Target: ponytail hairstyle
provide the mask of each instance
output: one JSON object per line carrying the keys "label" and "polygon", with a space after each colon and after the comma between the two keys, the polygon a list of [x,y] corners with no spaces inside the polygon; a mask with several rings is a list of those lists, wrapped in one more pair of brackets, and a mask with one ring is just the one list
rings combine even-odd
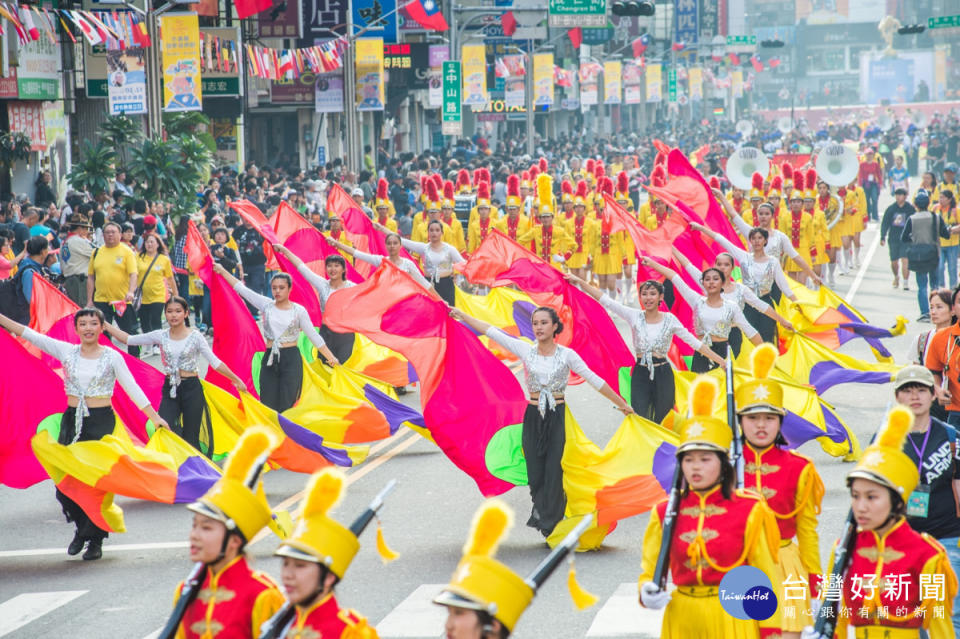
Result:
{"label": "ponytail hairstyle", "polygon": [[563,332],[564,326],[555,309],[545,306],[541,306],[536,308],[531,315],[531,320],[533,315],[539,312],[544,312],[548,314],[552,322],[555,326],[555,328],[553,336],[555,337]]}
{"label": "ponytail hairstyle", "polygon": [[701,284],[704,277],[707,273],[714,272],[720,277],[722,285],[726,283],[726,277],[724,273],[720,269],[716,267],[707,267],[702,273],[701,280]]}
{"label": "ponytail hairstyle", "polygon": [[185,326],[190,327],[190,313],[189,304],[187,300],[181,296],[177,295],[169,298],[164,306],[164,310],[172,304],[177,304],[181,306],[185,314],[184,322]]}
{"label": "ponytail hairstyle", "polygon": [[656,290],[659,295],[664,295],[664,287],[662,283],[652,279],[646,281],[641,284],[639,288],[640,292],[648,289],[652,289]]}

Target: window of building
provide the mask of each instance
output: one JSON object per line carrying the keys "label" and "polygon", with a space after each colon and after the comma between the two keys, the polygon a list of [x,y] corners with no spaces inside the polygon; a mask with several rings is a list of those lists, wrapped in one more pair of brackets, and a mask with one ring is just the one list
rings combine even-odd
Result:
{"label": "window of building", "polygon": [[846,71],[846,47],[838,46],[840,47],[812,47],[807,49],[806,58],[806,66],[807,72],[812,74],[825,73],[834,73]]}

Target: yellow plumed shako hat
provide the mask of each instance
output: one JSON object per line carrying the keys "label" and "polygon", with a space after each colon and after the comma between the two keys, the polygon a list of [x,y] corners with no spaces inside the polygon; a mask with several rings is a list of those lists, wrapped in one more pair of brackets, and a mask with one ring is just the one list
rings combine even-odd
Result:
{"label": "yellow plumed shako hat", "polygon": [[757,413],[772,413],[783,416],[786,412],[783,406],[783,390],[781,385],[769,376],[775,364],[778,354],[776,348],[771,344],[766,342],[755,348],[751,355],[751,363],[753,378],[739,385],[735,392],[737,415],[743,415]]}
{"label": "yellow plumed shako hat", "polygon": [[690,414],[680,425],[680,443],[676,451],[677,455],[690,450],[707,450],[728,453],[732,440],[732,431],[728,423],[713,416],[716,401],[720,391],[718,382],[712,377],[701,375],[696,378],[690,390],[689,406]]}
{"label": "yellow plumed shako hat", "polygon": [[855,467],[847,476],[848,485],[853,478],[866,479],[890,488],[897,492],[905,502],[919,482],[919,472],[916,464],[902,449],[906,438],[913,425],[914,417],[911,411],[903,406],[895,406],[887,416],[887,422],[879,432],[875,441],[865,449],[862,457]]}
{"label": "yellow plumed shako hat", "polygon": [[538,203],[538,216],[554,215],[554,211],[553,194],[552,190],[553,182],[552,177],[548,174],[542,173],[537,176],[536,190]]}
{"label": "yellow plumed shako hat", "polygon": [[197,501],[188,505],[188,509],[224,523],[227,529],[240,532],[247,542],[272,521],[273,514],[260,484],[259,476],[268,457],[278,444],[274,436],[266,427],[255,426],[244,431],[225,464],[222,477]]}

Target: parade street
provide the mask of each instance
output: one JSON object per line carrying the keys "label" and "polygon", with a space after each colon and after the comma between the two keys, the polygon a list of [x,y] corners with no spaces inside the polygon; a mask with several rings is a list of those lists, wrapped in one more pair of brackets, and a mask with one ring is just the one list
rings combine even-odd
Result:
{"label": "parade street", "polygon": [[[0,638],[64,637],[64,628],[71,628],[70,639],[139,639],[155,636],[170,613],[175,585],[191,570],[186,549],[192,514],[183,507],[117,498],[126,515],[127,533],[111,535],[104,544],[103,560],[88,563],[64,553],[73,531],[64,521],[50,481],[23,490],[0,488]],[[342,606],[354,608],[375,624],[381,637],[439,637],[447,611],[430,603],[455,568],[474,513],[482,498],[472,480],[453,466],[437,447],[404,427],[393,438],[375,444],[366,462],[347,471],[349,487],[334,516],[350,522],[391,478],[400,483],[380,512],[385,540],[401,557],[384,566],[376,553],[373,525],[361,538],[362,548],[336,593]],[[566,591],[566,567],[543,587],[512,635],[519,639],[591,637],[659,636],[662,611],[645,611],[637,604],[637,578],[640,571],[641,543],[648,517],[643,515],[621,522],[599,551],[575,556],[579,583],[600,598],[596,606],[576,613]],[[887,250],[879,245],[879,225],[872,223],[863,235],[862,268],[837,280],[837,290],[876,326],[892,326],[900,314],[910,320],[906,335],[885,341],[898,363],[904,364],[915,335],[931,326],[917,322],[916,288],[892,290]],[[838,385],[825,396],[865,447],[894,398],[891,385]],[[849,502],[843,477],[853,466],[828,456],[812,440],[799,451],[813,458],[827,488],[819,528],[821,557],[826,569],[831,544],[842,528]],[[497,557],[524,575],[548,553],[541,535],[523,524],[531,506],[527,488],[517,488],[503,497],[516,511],[516,524]],[[566,397],[578,422],[594,443],[604,445],[623,417],[588,386],[572,387]],[[307,476],[279,469],[266,475],[265,486],[270,503],[297,516]],[[256,568],[278,578],[281,560],[272,556],[279,539],[263,532],[247,548]],[[872,355],[861,339],[843,346],[844,352],[871,361]],[[404,401],[419,408],[418,393],[406,394]],[[617,318],[618,327],[626,334],[626,326]],[[881,199],[881,212],[888,202],[889,196]]]}

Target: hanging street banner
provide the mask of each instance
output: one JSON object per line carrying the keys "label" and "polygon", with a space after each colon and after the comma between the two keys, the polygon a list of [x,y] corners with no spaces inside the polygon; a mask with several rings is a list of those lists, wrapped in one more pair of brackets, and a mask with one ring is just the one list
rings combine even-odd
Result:
{"label": "hanging street banner", "polygon": [[537,106],[552,106],[554,103],[554,81],[553,76],[554,58],[552,53],[542,53],[533,55],[533,66],[534,104]]}
{"label": "hanging street banner", "polygon": [[356,69],[356,102],[358,111],[383,111],[385,102],[383,40],[379,38],[360,38],[355,41]]}
{"label": "hanging street banner", "polygon": [[108,69],[108,103],[110,115],[138,115],[147,113],[147,107],[145,75],[145,49],[138,47],[119,50],[107,51],[106,57]]}
{"label": "hanging street banner", "polygon": [[624,104],[639,104],[641,101],[641,93],[642,71],[640,67],[631,61],[626,61],[623,66]]}
{"label": "hanging street banner", "polygon": [[200,30],[203,37],[201,80],[202,84],[202,94],[203,98],[224,97],[234,97],[242,95],[242,84],[241,79],[244,68],[243,61],[245,56],[241,55],[234,59],[226,60],[217,47],[226,48],[229,42],[233,44],[231,51],[241,51],[240,43],[241,39],[239,27],[202,27]]}
{"label": "hanging street banner", "polygon": [[673,103],[677,102],[677,72],[675,68],[670,68],[667,73],[668,93],[668,102]]}
{"label": "hanging street banner", "polygon": [[548,23],[550,27],[563,28],[588,27],[607,27],[606,0],[548,0]]}
{"label": "hanging street banner", "polygon": [[598,104],[599,82],[599,75],[603,68],[601,65],[593,62],[581,62],[578,75],[580,87],[580,103],[581,107],[594,105]]}
{"label": "hanging street banner", "polygon": [[342,113],[344,110],[344,79],[342,69],[335,72],[319,74],[316,78],[315,91],[315,111],[318,113]]}
{"label": "hanging street banner", "polygon": [[657,103],[662,102],[662,66],[659,64],[648,64],[645,69],[646,75],[646,101],[649,103]]}
{"label": "hanging street banner", "polygon": [[702,68],[700,67],[691,67],[688,72],[688,83],[690,99],[693,100],[699,101],[703,99]]}
{"label": "hanging street banner", "polygon": [[739,98],[743,97],[744,90],[743,83],[743,74],[742,70],[736,70],[731,73],[731,85],[734,98]]}
{"label": "hanging street banner", "polygon": [[619,61],[606,61],[604,64],[604,104],[620,104],[622,100],[621,94],[622,82],[622,63]]}
{"label": "hanging street banner", "polygon": [[429,66],[428,77],[428,104],[429,108],[442,108],[443,104],[443,73],[442,69],[443,63],[449,60],[449,47],[446,45],[430,45],[428,52],[428,62]]}
{"label": "hanging street banner", "polygon": [[484,106],[489,100],[486,82],[486,49],[484,45],[463,45],[461,54],[463,82],[463,104],[473,106]]}
{"label": "hanging street banner", "polygon": [[202,99],[201,66],[199,57],[200,45],[198,17],[196,13],[164,14],[157,19],[163,36],[160,40],[163,81],[163,111],[173,112],[190,111],[198,111],[202,109]]}
{"label": "hanging street banner", "polygon": [[447,135],[461,135],[462,133],[461,65],[459,61],[444,61],[442,65],[443,95],[442,122],[442,134]]}

